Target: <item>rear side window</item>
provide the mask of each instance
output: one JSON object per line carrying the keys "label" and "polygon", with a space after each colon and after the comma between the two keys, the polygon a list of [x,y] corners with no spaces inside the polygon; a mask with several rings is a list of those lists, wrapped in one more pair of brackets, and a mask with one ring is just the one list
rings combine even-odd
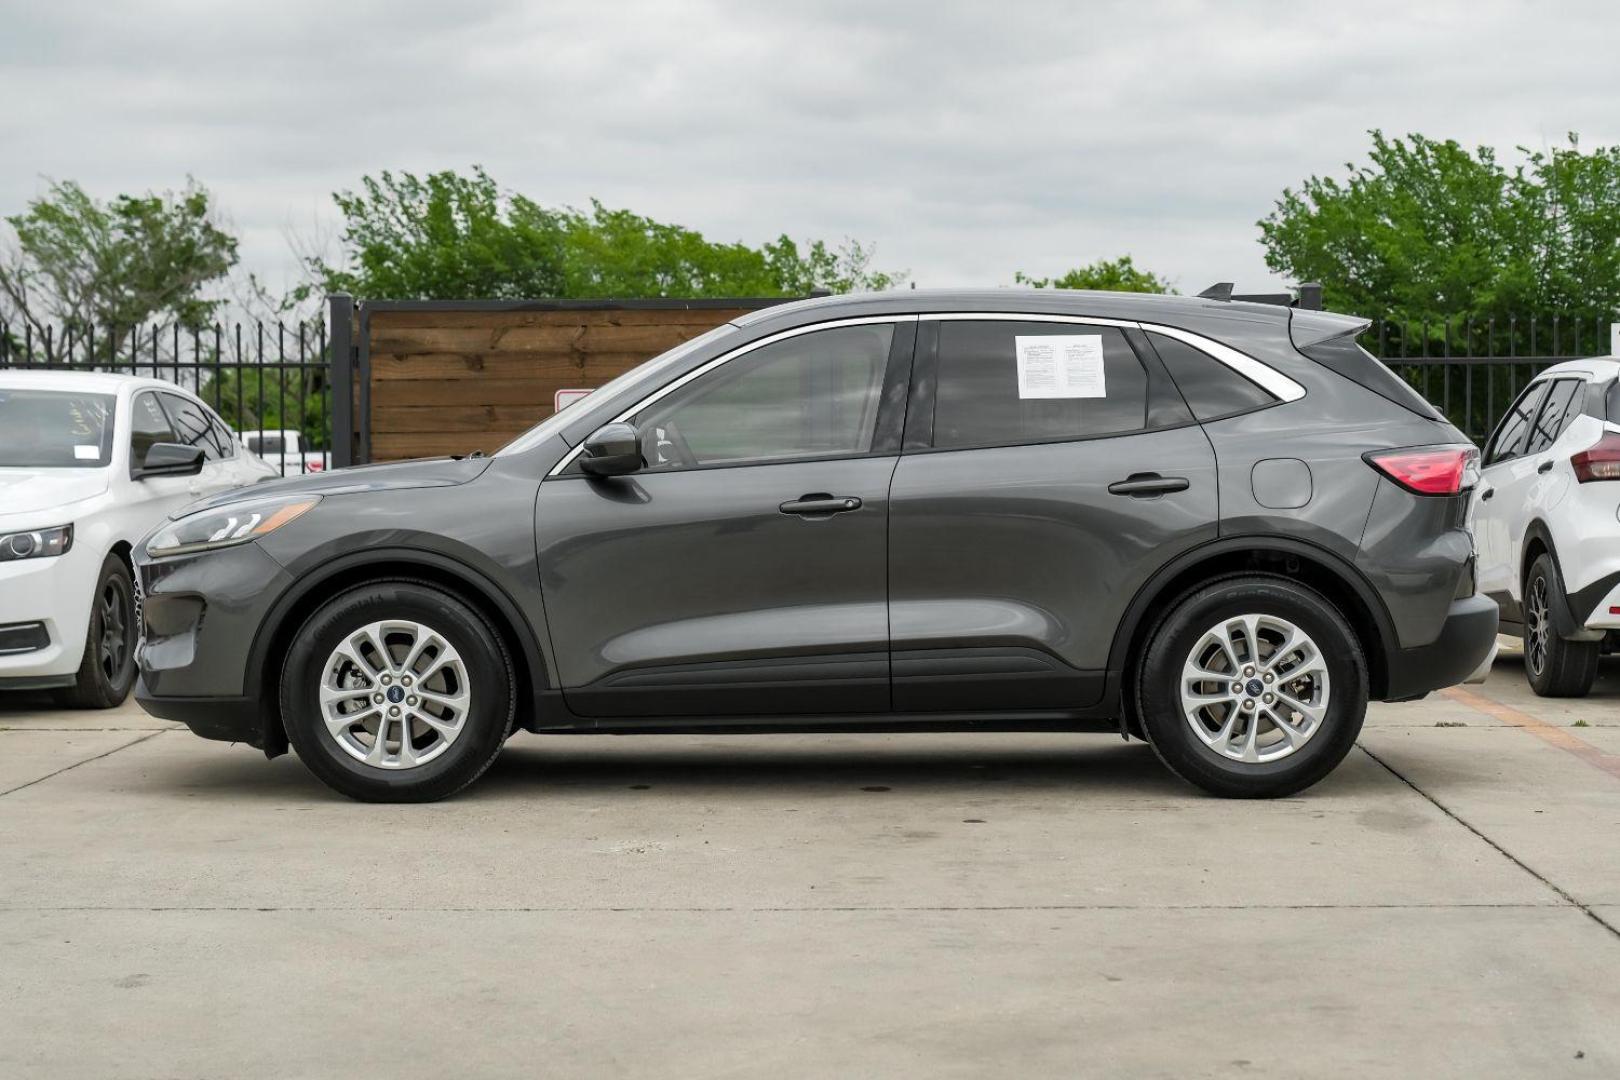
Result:
{"label": "rear side window", "polygon": [[1584,385],[1582,380],[1562,379],[1554,382],[1546,397],[1527,445],[1526,452],[1531,454],[1543,451],[1555,441],[1578,411],[1577,393]]}
{"label": "rear side window", "polygon": [[1353,336],[1347,334],[1305,346],[1299,351],[1319,364],[1426,419],[1443,419],[1442,414],[1409,384],[1355,342]]}
{"label": "rear side window", "polygon": [[1487,443],[1483,464],[1487,466],[1510,459],[1522,453],[1529,433],[1531,421],[1547,391],[1548,382],[1533,383],[1524,390]]}
{"label": "rear side window", "polygon": [[1199,421],[1207,421],[1271,404],[1278,399],[1236,371],[1198,349],[1184,342],[1155,333],[1148,336],[1180,392]]}
{"label": "rear side window", "polygon": [[941,320],[940,324],[933,444],[936,448],[967,448],[1059,441],[1138,431],[1146,426],[1148,384],[1145,370],[1119,329],[1078,324],[1004,321]]}

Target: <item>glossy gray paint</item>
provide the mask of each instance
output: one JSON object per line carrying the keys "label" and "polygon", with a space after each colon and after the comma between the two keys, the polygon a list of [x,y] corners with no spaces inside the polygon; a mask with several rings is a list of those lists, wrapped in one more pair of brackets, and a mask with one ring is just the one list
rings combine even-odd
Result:
{"label": "glossy gray paint", "polygon": [[[1457,500],[1417,497],[1380,478],[1361,456],[1372,449],[1462,441],[1450,425],[1420,418],[1295,352],[1286,308],[1185,298],[1001,290],[983,293],[901,293],[811,301],[764,310],[548,420],[524,446],[481,459],[396,463],[273,482],[213,502],[298,490],[325,496],[316,508],[253,546],[155,561],[136,554],[152,611],[201,626],[192,643],[147,650],[141,696],[160,713],[166,700],[237,700],[254,707],[279,670],[280,648],[315,604],[366,574],[423,575],[469,592],[507,635],[533,697],[528,727],[564,729],[630,724],[744,723],[750,716],[879,717],[894,709],[922,724],[1116,716],[1131,636],[1169,597],[1159,591],[1206,559],[1268,553],[1320,563],[1369,608],[1373,648],[1393,668],[1443,646],[1454,652],[1486,648],[1456,631],[1457,593],[1471,550]],[[548,474],[584,437],[656,388],[752,340],[833,319],[939,312],[1071,315],[1151,322],[1209,336],[1270,365],[1305,387],[1306,397],[1201,425],[1175,422],[1176,409],[1152,406],[1164,429],[1074,442],[934,452],[925,445],[849,459],[640,473],[608,478]],[[816,493],[860,497],[860,510],[813,520],[781,513],[780,504]],[[1187,478],[1186,490],[1140,499],[1108,493],[1109,484],[1146,471]],[[1308,486],[1292,468],[1271,479],[1256,464],[1284,456],[1306,463]],[[1309,333],[1343,332],[1354,320],[1313,313]],[[1423,689],[1423,673],[1390,680],[1404,693]]]}

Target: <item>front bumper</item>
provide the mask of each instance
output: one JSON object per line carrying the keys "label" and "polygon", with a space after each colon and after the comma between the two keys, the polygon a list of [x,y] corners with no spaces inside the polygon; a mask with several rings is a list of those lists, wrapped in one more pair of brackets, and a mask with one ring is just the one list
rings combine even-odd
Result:
{"label": "front bumper", "polygon": [[0,690],[72,685],[83,656],[93,598],[103,557],[87,542],[78,542],[64,554],[52,557],[0,562],[0,625],[15,626],[42,624],[47,641],[42,647],[0,652]]}
{"label": "front bumper", "polygon": [[1465,681],[1476,675],[1494,652],[1499,616],[1497,603],[1481,593],[1452,603],[1437,638],[1430,644],[1414,648],[1390,650],[1386,656],[1388,676],[1384,701],[1406,700]]}
{"label": "front bumper", "polygon": [[212,740],[244,743],[264,750],[266,723],[262,700],[242,696],[226,697],[156,697],[151,694],[143,678],[135,685],[134,696],[137,702],[146,712],[158,718],[183,722],[195,735]]}

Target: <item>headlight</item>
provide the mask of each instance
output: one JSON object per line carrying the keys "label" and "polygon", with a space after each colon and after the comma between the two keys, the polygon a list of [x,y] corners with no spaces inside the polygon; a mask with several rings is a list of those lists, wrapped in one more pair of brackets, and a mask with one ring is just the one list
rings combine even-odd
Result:
{"label": "headlight", "polygon": [[0,535],[0,561],[10,561],[33,558],[57,556],[65,553],[71,548],[73,532],[71,524],[42,530],[22,531]]}
{"label": "headlight", "polygon": [[214,549],[249,542],[276,530],[314,507],[320,500],[320,496],[296,496],[245,501],[195,512],[163,525],[145,542],[148,556],[160,557]]}

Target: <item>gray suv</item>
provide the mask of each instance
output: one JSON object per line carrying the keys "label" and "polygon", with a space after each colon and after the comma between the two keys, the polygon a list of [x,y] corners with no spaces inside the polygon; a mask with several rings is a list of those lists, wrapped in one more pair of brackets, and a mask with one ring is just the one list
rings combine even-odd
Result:
{"label": "gray suv", "polygon": [[493,455],[362,467],[261,485],[190,506],[147,538],[136,553],[145,599],[139,702],[207,738],[246,742],[273,757],[291,747],[331,787],[362,800],[445,798],[478,778],[513,733],[1107,730],[1146,740],[1177,775],[1219,796],[1284,796],[1320,780],[1349,752],[1370,699],[1407,700],[1467,678],[1493,654],[1497,606],[1478,592],[1466,511],[1477,451],[1424,400],[1354,343],[1362,321],[1273,304],[1102,293],[993,291],[881,293],[783,304],[729,323],[644,364],[539,425]]}

